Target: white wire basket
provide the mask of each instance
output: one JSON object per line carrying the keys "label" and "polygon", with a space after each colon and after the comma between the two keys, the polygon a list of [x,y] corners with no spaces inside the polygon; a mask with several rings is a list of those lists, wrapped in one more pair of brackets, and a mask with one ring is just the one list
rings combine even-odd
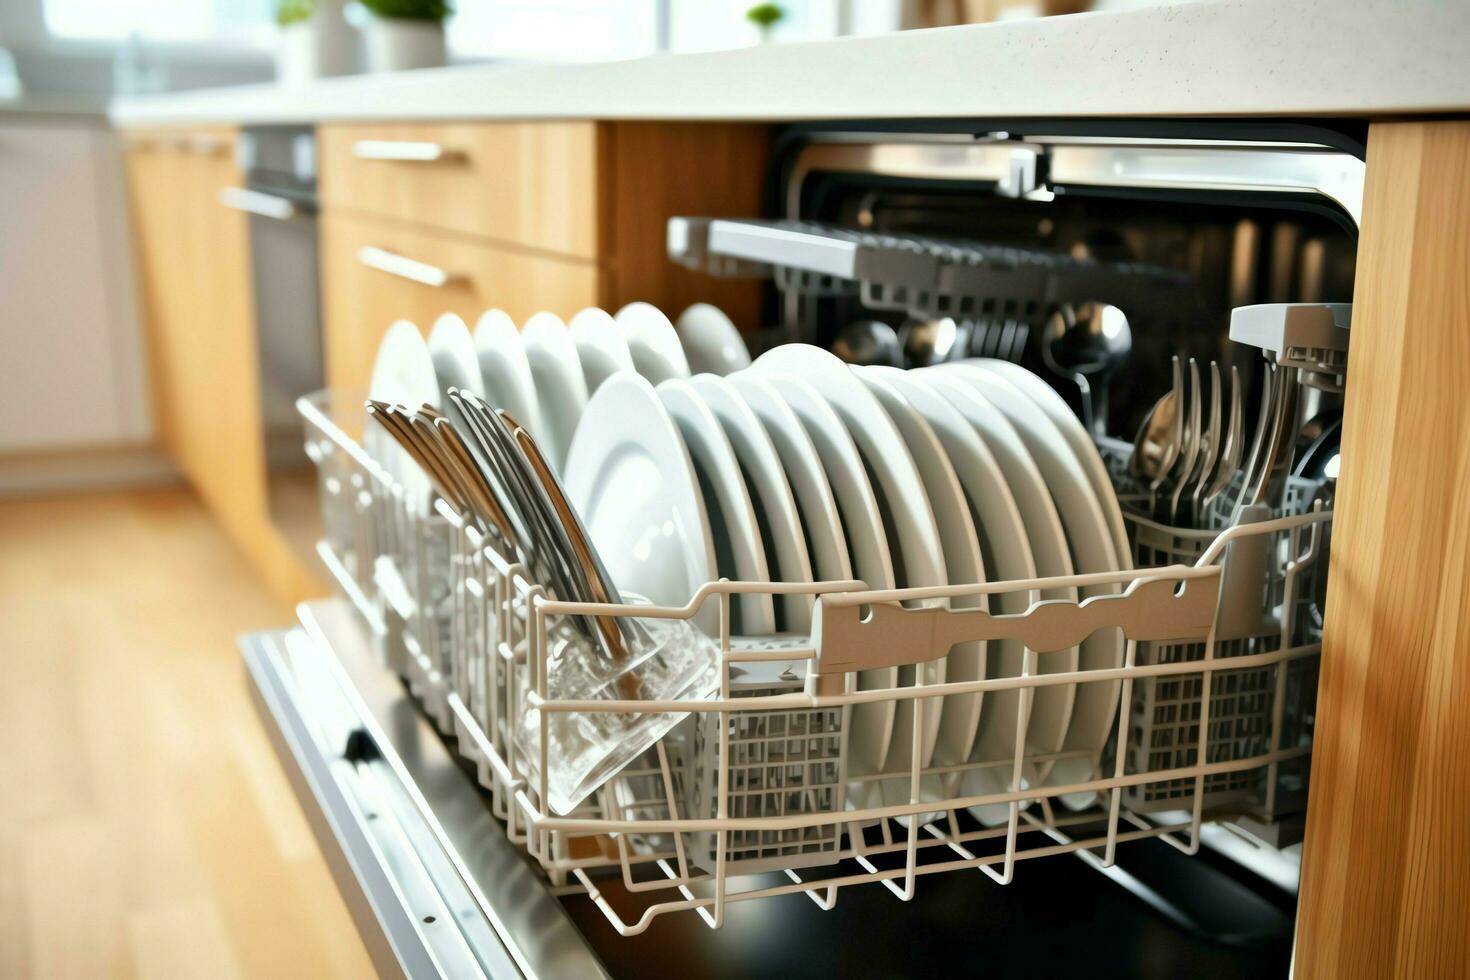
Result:
{"label": "white wire basket", "polygon": [[[1193,855],[1206,822],[1246,815],[1269,821],[1304,796],[1320,617],[1302,614],[1316,600],[1330,511],[1305,512],[1298,492],[1277,515],[1217,532],[1179,532],[1140,518],[1131,521],[1139,567],[1135,571],[937,588],[871,591],[858,581],[796,584],[710,582],[681,607],[594,605],[554,600],[521,566],[508,563],[442,500],[422,514],[351,435],[362,427],[362,398],[324,392],[300,400],[309,453],[317,463],[325,518],[321,558],[372,629],[385,666],[400,673],[426,712],[475,767],[493,812],[562,892],[586,892],[623,936],[644,932],[660,915],[693,911],[718,928],[729,904],[800,892],[829,909],[842,889],[878,882],[905,901],[928,875],[973,868],[1008,884],[1021,860],[1070,853],[1099,868],[1113,865],[1120,843],[1155,837]],[[719,687],[707,699],[562,701],[548,695],[548,641],[558,617],[584,615],[690,620],[708,602],[719,607]],[[569,813],[557,814],[548,803],[549,734],[560,716],[670,712],[683,719],[655,746]],[[949,698],[978,695],[985,703],[1014,703],[1014,752],[946,767],[922,765],[926,713]],[[1043,688],[1116,684],[1118,709],[1106,747],[1043,752],[1026,744],[1028,709]],[[1026,647],[1019,673],[925,686],[923,670],[904,671],[908,685],[860,692],[848,680],[856,669],[920,664],[946,655],[956,630],[969,639],[1014,640]],[[855,705],[911,702],[908,766],[876,775],[849,773],[847,748]],[[817,603],[812,635],[749,639],[730,635],[730,597],[742,593],[811,594]],[[1124,662],[1106,669],[1045,672],[1042,658],[1101,630],[1123,637]],[[960,614],[939,607],[962,596],[1026,596],[1025,614],[991,616],[973,602]],[[1090,778],[1063,784],[1038,778],[1064,757],[1088,757]],[[1081,602],[1041,601],[1044,592],[1114,585],[1116,593]],[[1243,626],[1241,594],[1257,597]],[[531,740],[516,736],[532,710]],[[971,775],[984,768],[995,776],[978,784]]]}

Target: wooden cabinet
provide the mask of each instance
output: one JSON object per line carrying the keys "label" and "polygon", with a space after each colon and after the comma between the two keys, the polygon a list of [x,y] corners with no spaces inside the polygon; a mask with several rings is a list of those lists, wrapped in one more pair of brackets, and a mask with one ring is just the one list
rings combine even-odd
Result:
{"label": "wooden cabinet", "polygon": [[234,134],[227,129],[153,136],[135,141],[128,150],[128,167],[154,379],[156,409],[161,434],[181,469],[232,532],[242,537],[256,529],[264,510],[264,489],[247,226],[243,216],[218,204],[219,189],[241,183],[232,151]]}
{"label": "wooden cabinet", "polygon": [[228,533],[283,598],[298,599],[322,590],[317,580],[294,556],[270,522],[267,498],[248,234],[245,216],[218,203],[221,188],[242,183],[233,152],[234,132],[226,128],[133,135],[125,152],[135,243],[135,252],[149,352],[157,430],[175,462]]}
{"label": "wooden cabinet", "polygon": [[[392,320],[409,319],[426,332],[443,313],[457,313],[472,327],[486,309],[500,307],[519,323],[539,310],[549,310],[565,318],[598,301],[605,272],[592,260],[536,254],[345,212],[326,214],[321,229],[323,287],[325,298],[326,370],[328,386],[359,391],[367,388],[379,339]],[[442,270],[447,277],[443,286],[428,285],[389,271],[393,259],[406,259]]]}
{"label": "wooden cabinet", "polygon": [[[676,266],[666,256],[667,219],[678,214],[746,216],[763,214],[762,188],[767,165],[768,129],[754,124],[583,122],[333,125],[321,126],[322,263],[327,381],[334,387],[365,389],[380,336],[394,319],[410,319],[426,333],[440,314],[454,311],[472,325],[489,308],[503,308],[518,324],[542,309],[566,318],[593,304],[613,311],[634,300],[651,301],[673,316],[695,301],[711,302],[724,308],[738,324],[759,327],[759,284],[714,278]],[[443,274],[443,285],[427,285],[383,269],[405,258]],[[397,155],[429,159],[383,159]]]}
{"label": "wooden cabinet", "polygon": [[320,132],[321,199],[328,210],[349,209],[493,241],[590,259],[598,256],[598,128],[595,122],[572,122],[351,125],[323,126]]}
{"label": "wooden cabinet", "polygon": [[[769,129],[755,124],[674,124],[545,122],[322,126],[319,131],[320,265],[327,383],[334,387],[365,390],[380,338],[394,319],[409,319],[426,332],[443,312],[456,312],[472,325],[486,309],[501,308],[519,323],[545,309],[567,318],[593,304],[614,310],[635,299],[653,302],[674,315],[695,300],[719,304],[740,324],[759,327],[760,284],[712,278],[674,266],[665,256],[665,227],[672,214],[760,215]],[[313,582],[270,523],[263,447],[248,229],[246,217],[219,204],[220,189],[241,184],[230,127],[129,133],[127,166],[159,433],[180,467],[225,527],[283,596],[299,596]],[[405,260],[444,274],[437,287],[397,274]]]}

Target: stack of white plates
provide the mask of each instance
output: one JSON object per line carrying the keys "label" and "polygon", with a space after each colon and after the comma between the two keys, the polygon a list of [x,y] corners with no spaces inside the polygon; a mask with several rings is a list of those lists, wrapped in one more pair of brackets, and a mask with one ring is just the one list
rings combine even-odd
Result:
{"label": "stack of white plates", "polygon": [[[965,584],[1124,570],[1130,559],[1121,512],[1102,460],[1081,424],[1046,382],[1008,361],[970,360],[919,370],[849,366],[821,349],[804,345],[778,346],[752,363],[738,332],[714,306],[691,306],[675,324],[650,304],[634,303],[616,313],[585,309],[565,325],[552,314],[537,314],[519,328],[500,310],[483,315],[472,334],[456,316],[441,317],[425,343],[411,324],[395,324],[385,339],[373,377],[374,398],[445,405],[449,387],[469,388],[514,415],[542,442],[617,587],[663,605],[683,605],[701,585],[717,579],[800,582],[858,579],[875,589]],[[1024,733],[1027,784],[1069,785],[1093,777],[1116,719],[1118,682],[1038,687],[1027,710],[1019,691],[953,696],[926,705],[919,755],[921,765],[952,770],[923,784],[931,798],[999,792],[1009,788],[1018,730]],[[848,734],[849,801],[856,806],[907,802],[914,701],[882,701],[854,707]],[[1013,642],[963,644],[925,668],[925,684],[1019,675],[1031,655],[1033,672],[1049,673],[1122,666],[1125,640],[1115,631],[1102,631],[1072,649],[1032,654]],[[732,630],[748,636],[810,630],[813,600],[806,596],[741,595],[732,603]],[[373,446],[427,507],[427,481],[393,445]],[[857,689],[890,688],[915,681],[908,671],[889,668],[861,672]],[[1030,596],[1009,592],[994,599],[997,613],[1023,612]],[[717,630],[715,605],[708,602],[696,620],[709,633]],[[986,823],[1006,819],[1007,807],[977,810]],[[1092,800],[1081,794],[1062,801],[1079,808]],[[1069,588],[1046,598],[1083,599]],[[986,600],[973,596],[954,605],[980,607]]]}
{"label": "stack of white plates", "polygon": [[[560,469],[590,394],[615,373],[636,371],[656,383],[697,373],[727,374],[751,364],[741,333],[719,309],[707,304],[694,304],[680,316],[677,328],[660,310],[646,303],[631,303],[614,316],[592,307],[573,316],[569,326],[553,313],[538,313],[519,326],[502,310],[489,310],[481,316],[473,331],[455,314],[440,316],[425,341],[417,328],[406,320],[393,323],[380,346],[369,389],[371,398],[400,404],[448,406],[447,393],[452,386],[469,390],[511,414],[536,437],[547,458]],[[392,467],[420,506],[428,506],[429,482],[383,432],[369,434],[370,448]]]}
{"label": "stack of white plates", "polygon": [[[717,579],[800,582],[857,578],[872,588],[917,587],[1115,571],[1129,567],[1121,512],[1096,447],[1059,396],[1042,380],[1009,362],[974,360],[917,371],[851,367],[815,346],[780,346],[727,377],[704,373],[687,379],[676,348],[638,326],[646,341],[631,359],[635,370],[613,370],[603,377],[581,415],[565,466],[566,486],[615,582],[660,604],[683,605],[702,584]],[[1021,696],[1006,693],[953,696],[927,706],[918,755],[925,768],[998,763],[924,781],[931,798],[1005,791],[1010,781]],[[1029,784],[1067,785],[1093,777],[1116,716],[1118,683],[1041,687],[1022,724]],[[848,740],[849,800],[854,807],[907,802],[914,702],[881,701],[853,708]],[[925,684],[1019,675],[1028,654],[1018,643],[969,643],[926,667]],[[738,596],[732,608],[732,630],[749,636],[810,629],[812,608],[809,597]],[[1045,673],[1121,666],[1123,637],[1103,631],[1075,648],[1041,653],[1033,670]],[[857,689],[888,688],[914,682],[903,670],[890,668],[861,672]],[[1021,612],[1030,601],[1025,593],[999,596],[997,612]],[[1007,807],[991,807],[976,814],[988,823],[1005,819]],[[713,629],[713,609],[706,609],[700,624]],[[1091,801],[1081,795],[1063,800],[1076,807]],[[954,602],[981,607],[982,597]],[[1073,589],[1054,598],[1081,599]]]}

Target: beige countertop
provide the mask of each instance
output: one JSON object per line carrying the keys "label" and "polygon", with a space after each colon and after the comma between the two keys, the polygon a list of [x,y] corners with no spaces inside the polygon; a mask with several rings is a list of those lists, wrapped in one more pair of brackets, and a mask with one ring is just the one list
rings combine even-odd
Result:
{"label": "beige countertop", "polygon": [[755,120],[1093,116],[1372,115],[1470,110],[1470,3],[1465,0],[1213,0],[1201,3],[950,28],[593,64],[478,65],[323,80],[303,87],[255,86],[119,99],[110,107],[113,122],[125,126],[373,120],[533,118]]}

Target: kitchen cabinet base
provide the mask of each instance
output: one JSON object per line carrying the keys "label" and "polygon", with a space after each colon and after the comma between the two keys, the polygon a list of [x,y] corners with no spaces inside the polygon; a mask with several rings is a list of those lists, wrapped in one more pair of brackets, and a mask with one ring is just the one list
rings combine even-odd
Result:
{"label": "kitchen cabinet base", "polygon": [[1465,405],[1465,380],[1470,367],[1470,294],[1465,283],[1470,253],[1470,120],[1374,123],[1369,131],[1365,193],[1334,528],[1303,866],[1296,977],[1470,976],[1470,858],[1463,815],[1470,798],[1470,711],[1470,494],[1470,414]]}

